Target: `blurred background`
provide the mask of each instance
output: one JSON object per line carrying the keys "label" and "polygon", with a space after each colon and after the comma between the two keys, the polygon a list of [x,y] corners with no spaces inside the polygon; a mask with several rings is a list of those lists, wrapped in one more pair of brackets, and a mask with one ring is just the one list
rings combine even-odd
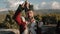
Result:
{"label": "blurred background", "polygon": [[[31,5],[33,5],[33,8],[34,8],[34,13],[36,14],[34,15],[35,19],[37,19],[39,21],[39,20],[42,20],[42,21],[44,25],[43,25],[43,27],[42,27],[42,32],[43,32],[43,34],[58,34],[58,33],[56,33],[56,31],[59,28],[59,31],[60,31],[60,24],[59,27],[57,27],[58,26],[58,21],[60,21],[60,0],[28,0],[29,3],[31,3]],[[25,0],[0,0],[0,28],[4,28],[4,29],[19,29],[19,27],[16,22],[13,20],[13,18],[12,18],[19,5],[19,4],[22,4]],[[22,16],[25,16],[25,14],[24,11],[22,12]],[[60,23],[60,22],[59,23]]]}

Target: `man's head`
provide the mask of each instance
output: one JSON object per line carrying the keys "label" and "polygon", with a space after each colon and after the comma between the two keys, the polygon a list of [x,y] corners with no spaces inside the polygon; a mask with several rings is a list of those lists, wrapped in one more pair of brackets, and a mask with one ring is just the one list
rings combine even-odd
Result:
{"label": "man's head", "polygon": [[26,13],[26,16],[29,18],[33,18],[34,15],[33,10],[29,9],[28,9]]}

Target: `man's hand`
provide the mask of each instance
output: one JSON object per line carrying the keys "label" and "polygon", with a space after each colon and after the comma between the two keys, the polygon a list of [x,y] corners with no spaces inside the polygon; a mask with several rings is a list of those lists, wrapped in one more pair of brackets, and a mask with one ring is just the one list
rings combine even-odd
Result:
{"label": "man's hand", "polygon": [[23,3],[22,6],[24,8],[25,3]]}
{"label": "man's hand", "polygon": [[28,3],[27,1],[21,5],[23,6],[21,7],[29,9],[29,7],[30,3]]}
{"label": "man's hand", "polygon": [[29,9],[29,5],[30,5],[27,1],[26,5],[27,9]]}

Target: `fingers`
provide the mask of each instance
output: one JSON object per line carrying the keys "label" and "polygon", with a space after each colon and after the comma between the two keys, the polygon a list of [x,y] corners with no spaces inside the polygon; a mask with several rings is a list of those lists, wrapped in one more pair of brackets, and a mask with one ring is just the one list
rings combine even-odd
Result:
{"label": "fingers", "polygon": [[23,3],[22,6],[24,8],[25,3]]}
{"label": "fingers", "polygon": [[28,2],[26,6],[29,10],[29,5],[30,5]]}
{"label": "fingers", "polygon": [[28,10],[29,9],[29,5],[31,5],[27,2],[24,3],[24,8],[25,6]]}
{"label": "fingers", "polygon": [[30,3],[29,2],[25,2],[22,4],[22,8],[24,9],[26,9],[24,8],[29,9]]}

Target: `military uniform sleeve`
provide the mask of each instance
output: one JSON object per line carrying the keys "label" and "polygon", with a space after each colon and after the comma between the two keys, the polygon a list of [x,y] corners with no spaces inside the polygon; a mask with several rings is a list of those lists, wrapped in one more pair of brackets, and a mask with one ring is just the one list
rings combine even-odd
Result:
{"label": "military uniform sleeve", "polygon": [[13,17],[15,21],[16,21],[18,25],[21,25],[22,21],[21,17],[21,13],[23,9],[21,5],[19,5],[19,6],[15,13]]}

